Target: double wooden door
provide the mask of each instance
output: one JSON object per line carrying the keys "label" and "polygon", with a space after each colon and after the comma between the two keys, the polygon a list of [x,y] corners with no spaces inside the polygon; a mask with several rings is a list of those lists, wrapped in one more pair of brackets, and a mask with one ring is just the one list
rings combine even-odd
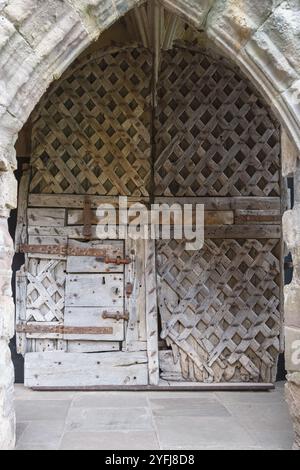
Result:
{"label": "double wooden door", "polygon": [[[36,387],[77,387],[111,385],[153,385],[181,382],[270,382],[274,380],[280,345],[282,283],[281,200],[283,188],[280,176],[280,129],[267,106],[244,77],[223,60],[185,46],[179,46],[162,54],[155,107],[152,100],[152,54],[146,49],[135,47],[110,49],[78,59],[43,98],[33,117],[32,154],[31,168],[25,171],[21,185],[16,247],[29,244],[24,267],[17,275],[17,325],[19,350],[26,358],[26,385]],[[103,222],[96,212],[97,205],[104,203],[116,208],[118,196],[127,196],[129,205],[140,202],[205,204],[205,246],[197,252],[186,252],[184,240],[136,241],[119,237],[103,242],[97,240],[96,225]],[[85,249],[98,249],[102,257],[81,255]],[[130,260],[129,264],[105,263],[102,258]],[[67,246],[69,251],[54,255],[53,246]],[[38,253],[36,246],[52,247],[48,253]],[[87,197],[90,205],[88,221],[85,212]]]}

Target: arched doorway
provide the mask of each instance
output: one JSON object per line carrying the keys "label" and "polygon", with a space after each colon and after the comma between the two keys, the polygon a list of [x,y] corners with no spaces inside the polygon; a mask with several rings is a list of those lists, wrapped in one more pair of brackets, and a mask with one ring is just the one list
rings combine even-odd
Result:
{"label": "arched doorway", "polygon": [[[159,67],[148,48],[140,46],[113,46],[100,51],[86,53],[71,66],[59,81],[54,83],[33,113],[31,169],[23,175],[20,199],[28,199],[28,204],[20,207],[16,244],[26,255],[25,267],[18,273],[17,331],[19,351],[26,356],[26,385],[34,387],[78,387],[172,385],[191,383],[271,384],[275,380],[278,356],[281,349],[282,303],[282,281],[281,198],[284,192],[280,156],[280,127],[269,108],[245,77],[215,51],[208,51],[189,39],[196,33],[183,24],[184,38],[161,51]],[[99,203],[117,204],[117,196],[127,196],[130,203],[141,202],[202,203],[206,211],[206,241],[202,251],[189,253],[184,248],[184,241],[135,242],[121,239],[109,242],[97,242],[95,224],[101,222],[95,211]],[[94,256],[86,256],[81,251],[87,248],[108,252],[111,258],[131,259],[130,266],[105,265]],[[148,270],[146,260],[155,255],[156,260]],[[62,252],[67,245],[72,248],[72,256]]]}

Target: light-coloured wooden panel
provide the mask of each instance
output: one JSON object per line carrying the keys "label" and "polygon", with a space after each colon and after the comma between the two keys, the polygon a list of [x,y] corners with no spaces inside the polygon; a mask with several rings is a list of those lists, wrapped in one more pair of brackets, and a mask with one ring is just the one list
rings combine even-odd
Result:
{"label": "light-coloured wooden panel", "polygon": [[[58,236],[60,235],[54,236],[56,235],[48,236],[30,235],[29,238],[29,245],[66,245],[68,240],[66,236]],[[34,256],[37,257],[36,253]],[[52,257],[52,256],[53,255],[49,256]]]}
{"label": "light-coloured wooden panel", "polygon": [[148,379],[147,356],[145,352],[132,353],[122,352],[112,352],[96,354],[66,353],[56,352],[30,353],[25,356],[25,386],[30,387],[89,387],[105,385],[148,385]]}
{"label": "light-coloured wooden panel", "polygon": [[[124,272],[124,265],[107,264],[96,257],[68,256],[67,261],[67,273],[120,273]],[[103,250],[108,258],[115,259],[118,257],[124,258],[124,245],[122,241],[115,241],[109,242],[101,241],[81,242],[74,240],[69,240],[69,246],[73,248],[75,247],[82,248],[95,248],[101,250]]]}
{"label": "light-coloured wooden panel", "polygon": [[107,352],[112,351],[110,352],[115,352],[120,350],[120,343],[111,341],[84,341],[80,340],[74,341],[70,340],[68,341],[67,352],[70,353],[94,353]]}
{"label": "light-coloured wooden panel", "polygon": [[[27,291],[27,277],[24,265],[16,274],[16,323],[22,322],[26,321],[26,313]],[[17,350],[18,354],[24,355],[26,352],[26,335],[23,333],[17,333],[16,337],[17,343]]]}
{"label": "light-coloured wooden panel", "polygon": [[29,208],[27,211],[28,225],[30,226],[45,227],[63,227],[65,224],[65,217],[66,213],[65,209],[57,209],[59,208],[53,209],[45,208],[39,209],[35,208],[33,209]]}
{"label": "light-coloured wooden panel", "polygon": [[[66,307],[64,314],[64,327],[82,327],[113,328],[113,333],[108,335],[94,334],[87,335],[85,334],[65,334],[64,337],[67,340],[74,340],[78,339],[82,340],[101,341],[123,341],[124,337],[124,320],[116,320],[109,318],[103,318],[103,314],[106,309],[100,308],[72,308]],[[116,313],[123,310],[111,307],[109,312]]]}
{"label": "light-coloured wooden panel", "polygon": [[116,274],[104,274],[100,275],[96,274],[68,274],[66,281],[66,292],[65,305],[68,307],[72,306],[81,307],[123,307],[124,301],[124,279],[122,275]]}
{"label": "light-coloured wooden panel", "polygon": [[131,285],[132,294],[125,297],[125,308],[129,315],[129,319],[127,327],[126,339],[124,347],[125,350],[131,346],[132,347],[133,343],[138,344],[139,341],[146,341],[147,336],[146,329],[145,295],[145,275],[144,268],[145,246],[144,240],[135,240],[128,239],[126,242],[126,253],[133,258],[131,263],[125,267],[125,285]]}
{"label": "light-coloured wooden panel", "polygon": [[156,267],[156,256],[155,241],[151,240],[147,240],[145,243],[145,267],[146,301],[146,316],[147,338],[147,346],[149,374],[149,381],[150,385],[158,385],[159,379],[159,369],[158,346],[158,307],[157,290]]}

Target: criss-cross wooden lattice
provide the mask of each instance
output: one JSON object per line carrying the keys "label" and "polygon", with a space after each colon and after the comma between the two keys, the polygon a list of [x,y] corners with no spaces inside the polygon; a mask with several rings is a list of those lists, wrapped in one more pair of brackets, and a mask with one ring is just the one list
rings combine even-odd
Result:
{"label": "criss-cross wooden lattice", "polygon": [[232,68],[228,67],[222,59],[217,60],[198,52],[178,47],[162,53],[162,62],[158,85],[158,107],[156,117],[156,145],[157,151],[155,167],[155,195],[179,196],[280,196],[280,136],[279,127],[270,116],[270,112],[254,90],[250,83]]}
{"label": "criss-cross wooden lattice", "polygon": [[179,361],[183,379],[194,381],[220,382],[225,381],[242,382],[246,381],[259,382],[267,382],[275,380],[278,354],[281,316],[280,311],[280,289],[278,281],[280,274],[280,241],[267,240],[207,240],[202,250],[195,252],[185,251],[185,242],[169,241],[158,242],[158,271],[160,278],[159,304],[162,321],[162,336],[172,348],[175,362]]}
{"label": "criss-cross wooden lattice", "polygon": [[81,194],[147,196],[150,176],[150,151],[151,94],[150,90],[151,76],[151,52],[142,48],[120,48],[91,55],[76,62],[43,99],[38,108],[34,117],[33,138],[33,155],[32,159],[33,173],[30,191],[34,193],[58,193]]}
{"label": "criss-cross wooden lattice", "polygon": [[54,259],[42,259],[30,258],[28,262],[27,278],[28,282],[27,291],[27,301],[26,318],[27,322],[45,322],[62,321],[63,319],[65,300],[65,280],[66,276],[65,271],[67,262]]}

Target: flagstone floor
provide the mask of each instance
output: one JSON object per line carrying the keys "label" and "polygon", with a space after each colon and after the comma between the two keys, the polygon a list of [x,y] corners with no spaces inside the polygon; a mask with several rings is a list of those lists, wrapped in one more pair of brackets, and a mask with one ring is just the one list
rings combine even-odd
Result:
{"label": "flagstone floor", "polygon": [[15,398],[17,417],[17,449],[22,450],[145,450],[244,449],[277,449],[282,450],[291,449],[293,441],[292,425],[284,399],[284,383],[278,383],[275,391],[269,392],[89,392],[34,392],[16,384]]}

